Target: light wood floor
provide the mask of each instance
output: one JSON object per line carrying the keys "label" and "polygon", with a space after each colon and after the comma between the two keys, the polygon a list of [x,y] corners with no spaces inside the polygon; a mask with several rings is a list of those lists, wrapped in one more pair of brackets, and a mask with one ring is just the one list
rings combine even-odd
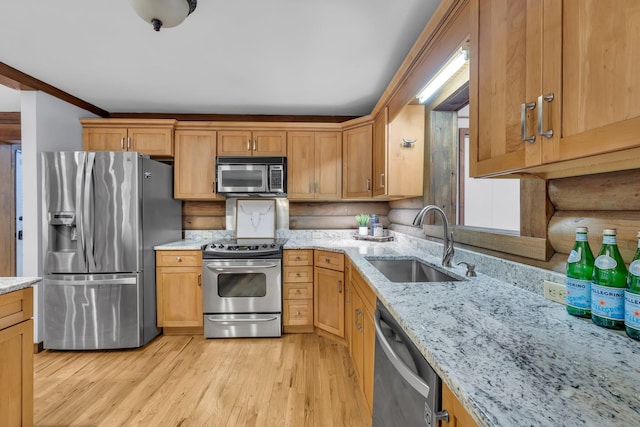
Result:
{"label": "light wood floor", "polygon": [[199,336],[160,336],[142,349],[121,351],[93,352],[42,352],[34,356],[34,422],[36,426],[294,426],[364,426],[372,424],[363,396],[357,387],[353,367],[346,348],[327,339],[313,334],[290,334],[278,339],[227,339],[206,340]]}

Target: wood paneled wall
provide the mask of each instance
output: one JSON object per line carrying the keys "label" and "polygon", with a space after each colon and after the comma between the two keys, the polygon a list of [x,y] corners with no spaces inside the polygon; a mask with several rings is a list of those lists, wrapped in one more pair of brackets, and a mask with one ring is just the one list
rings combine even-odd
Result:
{"label": "wood paneled wall", "polygon": [[549,197],[556,211],[548,223],[548,238],[556,253],[553,257],[561,256],[565,259],[572,248],[575,238],[575,227],[584,226],[589,227],[589,243],[596,257],[602,243],[602,231],[606,228],[617,228],[618,246],[626,263],[630,263],[637,248],[637,234],[640,230],[640,169],[550,180],[548,187]]}
{"label": "wood paneled wall", "polygon": [[[357,229],[357,224],[354,217],[359,213],[374,214],[378,215],[383,226],[388,227],[390,223],[388,215],[389,211],[389,202],[298,202],[290,201],[289,220],[291,229]],[[184,201],[182,210],[183,230],[218,230],[225,229],[226,214],[225,207],[225,201],[202,202],[198,201]]]}

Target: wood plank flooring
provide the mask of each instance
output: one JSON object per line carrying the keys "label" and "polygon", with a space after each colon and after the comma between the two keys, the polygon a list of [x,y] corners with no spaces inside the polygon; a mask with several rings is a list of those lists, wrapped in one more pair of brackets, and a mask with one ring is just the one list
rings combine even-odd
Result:
{"label": "wood plank flooring", "polygon": [[142,349],[119,351],[63,352],[45,351],[34,356],[34,425],[42,426],[297,426],[371,426],[371,418],[362,394],[357,386],[354,370],[346,348],[326,338],[311,334],[289,334],[277,339],[223,339],[207,340],[200,336],[160,336]]}

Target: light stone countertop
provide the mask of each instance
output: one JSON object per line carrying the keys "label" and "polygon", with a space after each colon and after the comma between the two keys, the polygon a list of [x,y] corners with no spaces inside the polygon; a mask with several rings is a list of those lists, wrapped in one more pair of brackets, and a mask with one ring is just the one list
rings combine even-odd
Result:
{"label": "light stone countertop", "polygon": [[0,277],[0,295],[19,290],[29,287],[41,281],[41,278],[35,277]]}
{"label": "light stone countertop", "polygon": [[207,243],[207,241],[201,240],[186,239],[175,242],[154,246],[154,250],[201,250],[203,246]]}
{"label": "light stone countertop", "polygon": [[[589,321],[568,315],[563,305],[545,299],[542,295],[542,280],[551,280],[563,283],[563,275],[457,248],[453,262],[466,261],[476,263],[477,278],[466,278],[464,266],[440,268],[442,244],[394,233],[396,240],[392,242],[370,242],[351,238],[352,231],[291,231],[284,249],[321,249],[345,253],[404,329],[428,361],[480,426],[640,426],[640,342],[630,339],[622,332],[600,328]],[[466,280],[446,283],[392,283],[367,261],[368,257],[400,258],[415,257]]]}

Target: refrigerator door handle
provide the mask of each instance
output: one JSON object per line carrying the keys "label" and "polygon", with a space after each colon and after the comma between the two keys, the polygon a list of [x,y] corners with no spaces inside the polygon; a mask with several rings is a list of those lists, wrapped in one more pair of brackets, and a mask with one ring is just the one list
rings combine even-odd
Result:
{"label": "refrigerator door handle", "polygon": [[77,217],[76,226],[79,237],[80,251],[83,257],[82,262],[85,268],[85,271],[88,271],[86,246],[84,216],[85,218],[84,201],[84,189],[86,177],[86,152],[82,159],[82,167],[79,182],[76,182],[76,209]]}
{"label": "refrigerator door handle", "polygon": [[83,232],[83,239],[86,239],[86,257],[89,268],[89,271],[95,271],[96,267],[96,261],[94,255],[94,248],[93,211],[94,207],[92,197],[91,189],[93,185],[93,173],[95,161],[95,153],[89,152],[87,155],[87,164],[84,177],[83,200],[83,220],[82,224]]}
{"label": "refrigerator door handle", "polygon": [[[134,285],[137,283],[137,279],[134,277],[129,278],[111,279],[92,279],[89,281],[90,285]],[[88,282],[85,280],[73,280],[55,279],[51,279],[45,278],[47,285],[72,286],[86,286]]]}

